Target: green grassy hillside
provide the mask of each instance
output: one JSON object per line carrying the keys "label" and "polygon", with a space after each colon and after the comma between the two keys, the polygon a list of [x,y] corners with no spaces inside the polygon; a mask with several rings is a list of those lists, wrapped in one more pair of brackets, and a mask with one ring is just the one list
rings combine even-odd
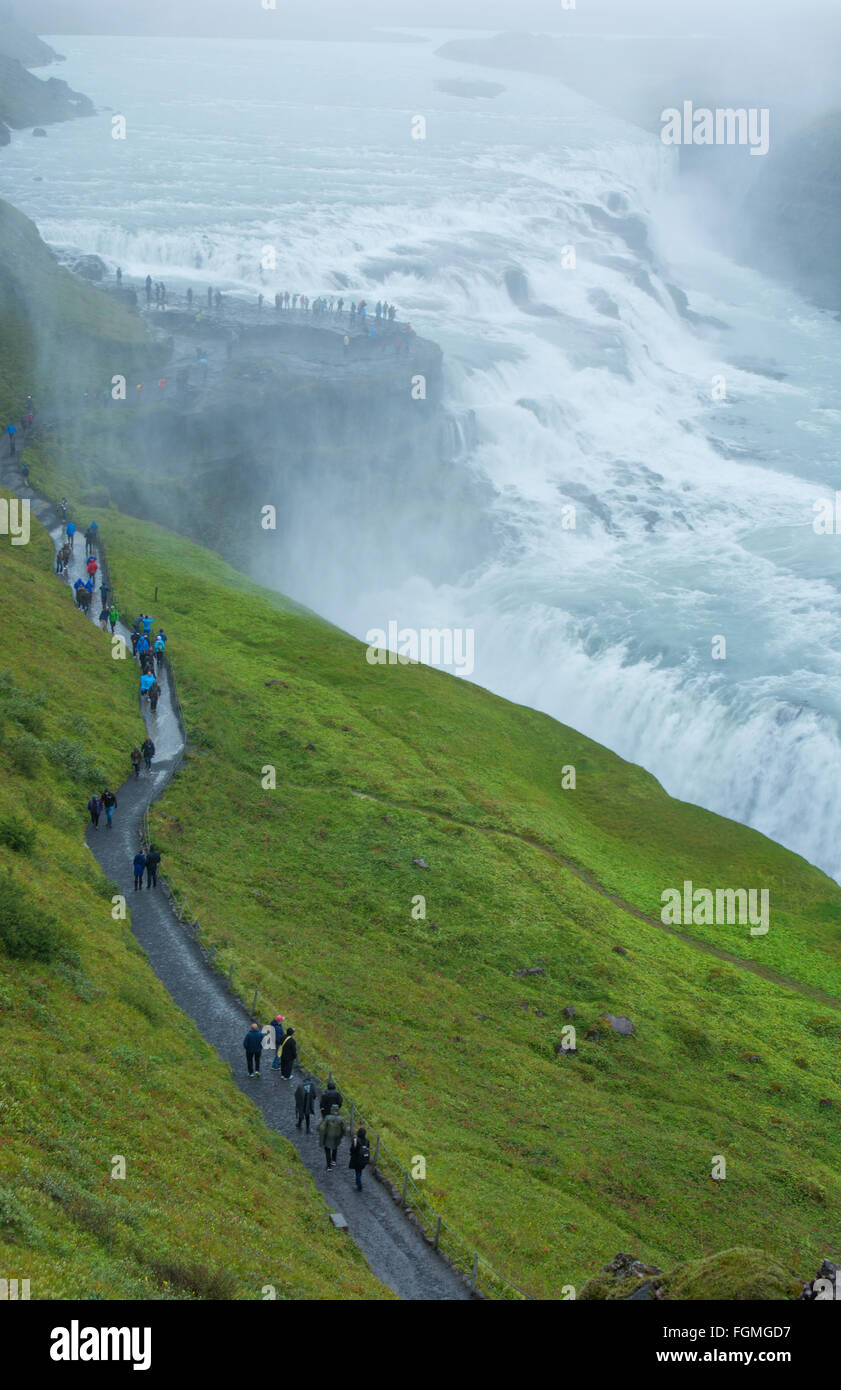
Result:
{"label": "green grassy hillside", "polygon": [[[388,1296],[353,1245],[327,1223],[324,1205],[289,1143],[268,1131],[255,1108],[233,1087],[228,1071],[159,984],[127,924],[111,920],[112,891],[84,843],[85,804],[93,787],[123,781],[128,750],[141,735],[133,664],[111,660],[108,639],[75,611],[69,591],[52,578],[51,545],[36,524],[30,545],[13,547],[0,536],[0,588],[4,594],[0,667],[0,1130],[0,1277],[29,1278],[32,1298],[260,1298],[263,1284],[274,1283],[279,1298],[376,1298]],[[113,1155],[126,1157],[126,1180],[111,1178]]]}
{"label": "green grassy hillside", "polygon": [[40,411],[54,402],[66,410],[94,382],[110,389],[112,376],[142,369],[162,360],[162,347],[150,342],[142,321],[59,265],[40,237],[33,223],[9,204],[0,200],[0,416],[4,426],[10,416],[18,419],[27,394],[33,394]]}
{"label": "green grassy hillside", "polygon": [[[154,833],[173,877],[227,961],[293,1018],[313,1059],[330,1063],[393,1149],[427,1158],[427,1195],[483,1254],[530,1292],[547,1298],[582,1280],[616,1251],[631,1249],[664,1268],[734,1246],[764,1247],[789,1271],[808,1271],[831,1245],[841,1211],[841,1179],[837,1173],[841,889],[816,869],[751,830],[671,799],[649,775],[554,721],[424,667],[369,666],[360,643],[247,581],[212,555],[161,529],[101,513],[114,581],[126,610],[143,607],[166,627],[192,743],[185,766],[155,812]],[[659,925],[660,892],[687,879],[698,885],[771,889],[771,930],[760,938],[739,927],[691,927],[685,940]],[[567,1004],[577,1010],[578,1056],[555,1055]],[[602,1017],[630,1015],[636,1035],[615,1036]],[[726,1158],[726,1181],[710,1178],[715,1155]],[[277,769],[276,791],[260,785],[266,764]],[[576,789],[562,790],[562,768],[576,767]],[[426,896],[426,919],[411,915],[417,894]]]}

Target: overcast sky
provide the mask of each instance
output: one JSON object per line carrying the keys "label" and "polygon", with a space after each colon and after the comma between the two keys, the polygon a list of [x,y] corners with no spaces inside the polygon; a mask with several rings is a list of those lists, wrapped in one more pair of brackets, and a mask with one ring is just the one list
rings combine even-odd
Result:
{"label": "overcast sky", "polygon": [[276,30],[308,28],[328,36],[371,24],[422,28],[447,27],[591,32],[601,30],[673,33],[721,33],[723,39],[735,29],[751,29],[766,41],[773,30],[799,32],[838,28],[841,17],[841,0],[576,0],[575,9],[563,9],[563,0],[305,0],[275,0],[276,10],[266,12],[261,0],[10,0],[20,21],[42,32],[71,32],[76,26],[90,32],[230,33],[251,36],[271,26]]}

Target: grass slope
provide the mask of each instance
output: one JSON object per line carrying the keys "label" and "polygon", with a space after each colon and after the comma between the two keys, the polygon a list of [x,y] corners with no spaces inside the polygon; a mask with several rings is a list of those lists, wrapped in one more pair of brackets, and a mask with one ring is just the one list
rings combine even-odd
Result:
{"label": "grass slope", "polygon": [[[84,804],[103,777],[118,785],[127,770],[126,752],[141,736],[134,665],[111,660],[108,640],[74,610],[69,592],[54,581],[49,538],[36,524],[29,547],[12,547],[0,536],[0,588],[4,594],[0,675],[0,1155],[0,1277],[29,1278],[32,1298],[260,1298],[263,1285],[274,1284],[278,1298],[387,1298],[354,1245],[328,1224],[324,1205],[289,1143],[268,1131],[254,1107],[233,1087],[228,1070],[159,984],[127,924],[111,920],[112,891],[83,841]],[[126,1158],[126,1180],[111,1178],[113,1155]]]}
{"label": "grass slope", "polygon": [[0,200],[0,420],[4,429],[9,418],[19,419],[27,394],[34,394],[39,411],[54,402],[65,408],[95,381],[109,387],[113,375],[140,371],[162,361],[162,347],[151,342],[141,320],[61,267],[40,237],[34,224],[10,204]]}
{"label": "grass slope", "polygon": [[[144,607],[167,629],[192,743],[185,765],[155,813],[153,830],[174,879],[225,958],[297,1023],[311,1056],[330,1064],[392,1148],[427,1159],[427,1195],[492,1262],[537,1296],[554,1297],[565,1283],[579,1284],[617,1250],[632,1249],[665,1268],[733,1246],[765,1247],[788,1271],[807,1272],[827,1252],[841,1212],[837,1059],[841,1012],[740,969],[738,958],[839,995],[841,888],[806,862],[747,828],[669,798],[651,776],[554,721],[425,667],[368,666],[360,643],[243,578],[214,556],[160,528],[101,513],[114,581],[126,611]],[[658,923],[661,890],[688,877],[698,885],[771,888],[772,926],[764,938],[738,928],[691,928],[696,945],[668,933]],[[578,1056],[555,1056],[566,1004],[577,1009]],[[635,1037],[614,1036],[601,1018],[605,1011],[634,1019]],[[729,950],[738,963],[718,961],[699,948],[705,937]],[[576,766],[577,789],[562,791],[562,768]],[[727,1159],[726,1182],[710,1178],[715,1155]],[[277,790],[262,790],[262,769],[277,768]],[[426,896],[426,920],[411,916],[416,894]],[[652,917],[642,919],[611,899],[612,893]],[[537,965],[545,975],[519,979],[514,972]]]}

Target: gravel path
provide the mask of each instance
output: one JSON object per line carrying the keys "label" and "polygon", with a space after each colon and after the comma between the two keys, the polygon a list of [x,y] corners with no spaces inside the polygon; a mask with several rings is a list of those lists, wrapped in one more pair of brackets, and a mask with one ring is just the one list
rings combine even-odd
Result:
{"label": "gravel path", "polygon": [[[310,1137],[295,1128],[293,1086],[267,1067],[258,1081],[248,1079],[242,1042],[250,1019],[240,1000],[229,991],[223,978],[208,965],[198,946],[175,917],[164,889],[133,890],[132,858],[140,845],[143,815],[153,801],[160,797],[183,757],[184,743],[165,670],[159,677],[162,693],[156,714],[145,711],[146,728],[157,749],[151,772],[129,780],[116,790],[118,804],[111,832],[101,817],[98,831],[89,825],[85,839],[106,875],[120,886],[130,907],[132,931],[146,950],[153,969],[177,1005],[195,1021],[203,1037],[230,1066],[234,1083],[260,1108],[268,1126],[291,1141],[332,1211],[344,1215],[350,1236],[364,1254],[374,1275],[404,1300],[462,1300],[472,1296],[466,1283],[441,1259],[369,1171],[359,1194],[346,1163],[347,1143],[339,1151],[339,1166],[328,1174],[314,1128]],[[3,484],[30,499],[32,512],[46,526],[55,543],[63,532],[54,507],[22,484],[15,460],[3,460],[0,471]],[[69,583],[85,572],[84,536],[77,533]],[[96,623],[100,606],[97,588],[90,619]],[[128,629],[121,623],[117,629],[129,644]]]}

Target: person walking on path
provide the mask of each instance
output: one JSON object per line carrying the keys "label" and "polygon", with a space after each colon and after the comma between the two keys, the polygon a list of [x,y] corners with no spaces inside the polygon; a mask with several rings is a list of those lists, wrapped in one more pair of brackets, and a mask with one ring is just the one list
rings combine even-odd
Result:
{"label": "person walking on path", "polygon": [[159,670],[162,665],[165,651],[165,643],[159,635],[155,640],[154,645],[154,651],[156,656]]}
{"label": "person walking on path", "polygon": [[347,1132],[346,1121],[339,1115],[337,1107],[333,1105],[328,1113],[319,1124],[318,1131],[319,1140],[325,1152],[327,1172],[336,1166],[338,1147]]}
{"label": "person walking on path", "polygon": [[147,860],[146,856],[142,851],[138,851],[133,860],[134,886],[135,891],[142,890],[144,869],[146,868]]}
{"label": "person walking on path", "polygon": [[143,756],[147,772],[151,772],[152,764],[152,759],[155,753],[155,746],[152,740],[146,737],[141,745],[141,752]]}
{"label": "person walking on path", "polygon": [[100,611],[99,620],[102,630],[107,632],[109,616],[109,610],[104,606]]}
{"label": "person walking on path", "polygon": [[14,457],[16,453],[16,426],[10,422],[6,431],[9,443],[9,456]]}
{"label": "person walking on path", "polygon": [[114,634],[116,625],[119,619],[118,611],[115,605],[113,603],[108,610],[108,619],[110,626],[112,635]]}
{"label": "person walking on path", "polygon": [[354,1171],[356,1190],[363,1191],[362,1174],[370,1159],[370,1151],[367,1138],[367,1133],[365,1127],[359,1127],[356,1136],[351,1139],[349,1162],[349,1168]]}
{"label": "person walking on path", "polygon": [[154,845],[150,845],[149,849],[146,854],[147,890],[157,887],[157,873],[161,858],[161,854]]}
{"label": "person walking on path", "polygon": [[146,615],[141,619],[145,637],[148,639],[150,635],[153,620],[150,615]]}
{"label": "person walking on path", "polygon": [[103,792],[101,798],[106,817],[107,827],[109,830],[113,828],[113,815],[118,803],[115,794],[106,787]]}
{"label": "person walking on path", "polygon": [[280,1069],[282,1079],[289,1081],[291,1076],[295,1059],[297,1055],[297,1043],[294,1036],[294,1029],[290,1026],[277,1050],[276,1056],[272,1064],[272,1070]]}
{"label": "person walking on path", "polygon": [[140,687],[141,697],[148,694],[155,683],[154,673],[148,672],[141,675],[140,682]]}
{"label": "person walking on path", "polygon": [[94,793],[87,804],[87,809],[89,810],[91,822],[95,830],[97,830],[99,819],[103,809],[103,804],[101,798]]}
{"label": "person walking on path", "polygon": [[85,534],[86,546],[86,555],[91,555],[95,553],[98,536],[98,524],[94,519],[90,524]]}
{"label": "person walking on path", "polygon": [[259,1080],[260,1070],[260,1061],[263,1045],[263,1032],[259,1023],[253,1022],[244,1040],[244,1045],[249,1077],[256,1076]]}
{"label": "person walking on path", "polygon": [[139,777],[142,756],[139,748],[136,746],[131,750],[130,759],[134,770],[135,778]]}
{"label": "person walking on path", "polygon": [[66,536],[72,552],[75,548],[75,541],[76,525],[72,520],[67,522],[66,529]]}
{"label": "person walking on path", "polygon": [[343,1104],[343,1096],[336,1085],[331,1072],[328,1078],[327,1087],[322,1096],[320,1102],[320,1106],[322,1117],[326,1117],[330,1112],[331,1108],[335,1107],[338,1112]]}
{"label": "person walking on path", "polygon": [[151,712],[156,714],[157,706],[161,692],[160,686],[156,679],[149,690],[149,701]]}
{"label": "person walking on path", "polygon": [[296,1122],[296,1128],[301,1129],[303,1123],[306,1122],[306,1133],[310,1133],[311,1118],[315,1112],[316,1096],[315,1084],[310,1076],[304,1076],[295,1091]]}

